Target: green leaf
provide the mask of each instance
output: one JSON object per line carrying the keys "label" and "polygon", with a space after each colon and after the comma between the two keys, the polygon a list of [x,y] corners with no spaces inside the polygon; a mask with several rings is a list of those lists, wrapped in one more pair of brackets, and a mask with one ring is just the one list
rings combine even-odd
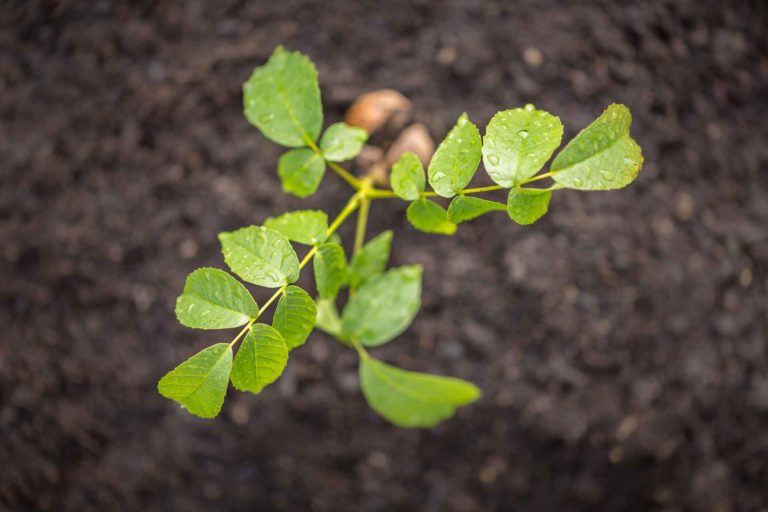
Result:
{"label": "green leaf", "polygon": [[270,288],[276,288],[299,279],[299,263],[295,251],[286,237],[279,232],[263,227],[251,226],[230,232],[219,233],[219,237],[225,261],[233,272],[247,282]]}
{"label": "green leaf", "polygon": [[232,363],[232,350],[228,343],[219,343],[205,349],[190,358],[165,375],[158,383],[158,390],[161,395],[178,402],[191,413],[202,418],[212,418],[219,414],[226,394]]}
{"label": "green leaf", "polygon": [[342,315],[342,330],[344,337],[358,341],[367,346],[379,346],[389,341],[401,333],[409,326],[420,307],[422,272],[421,266],[415,265],[395,268],[371,278],[362,284],[346,305]]}
{"label": "green leaf", "polygon": [[327,128],[320,141],[320,148],[326,160],[335,162],[339,162],[352,159],[358,155],[368,138],[368,134],[366,130],[358,127],[353,127],[342,122],[333,124]]}
{"label": "green leaf", "polygon": [[421,198],[411,203],[407,210],[407,218],[414,227],[422,231],[429,233],[449,235],[453,235],[457,229],[456,224],[448,220],[448,213],[443,207],[436,203],[425,198]]}
{"label": "green leaf", "polygon": [[428,167],[429,183],[438,194],[444,197],[453,197],[470,182],[475,173],[481,158],[481,138],[477,127],[471,122],[466,114],[462,114],[455,125],[438,147]]}
{"label": "green leaf", "polygon": [[449,221],[456,224],[470,220],[492,211],[506,211],[506,206],[501,203],[484,199],[459,195],[452,200],[447,211],[447,216]]}
{"label": "green leaf", "polygon": [[276,217],[269,217],[264,223],[264,227],[280,232],[291,241],[308,245],[313,245],[324,242],[327,238],[328,226],[328,218],[326,213],[318,210],[301,210],[286,213]]}
{"label": "green leaf", "polygon": [[319,246],[313,262],[316,285],[320,298],[327,299],[335,299],[341,287],[347,283],[347,267],[346,256],[344,250],[340,245],[332,243],[327,243]]}
{"label": "green leaf", "polygon": [[314,194],[319,186],[325,172],[325,162],[322,157],[311,150],[302,148],[290,150],[281,156],[278,162],[278,174],[281,180],[283,190],[298,197],[303,198]]}
{"label": "green leaf", "polygon": [[183,293],[178,297],[175,310],[177,318],[182,325],[189,327],[201,329],[222,329],[236,327],[243,325],[253,318],[258,317],[258,307],[254,299],[245,287],[227,273],[219,269],[211,268],[201,268],[194,271],[187,277]]}
{"label": "green leaf", "polygon": [[400,427],[431,427],[452,416],[457,408],[475,402],[481,395],[480,390],[473,384],[460,379],[403,370],[366,356],[360,363],[360,380],[362,390],[370,406],[383,417]]}
{"label": "green leaf", "polygon": [[626,106],[619,104],[611,104],[601,116],[577,135],[556,157],[550,167],[554,181],[568,188],[582,190],[607,190],[623,188],[634,180],[640,171],[643,161],[641,147],[630,137],[631,113]]}
{"label": "green leaf", "polygon": [[304,344],[315,325],[317,313],[315,303],[309,295],[302,289],[296,286],[288,286],[281,297],[276,307],[272,325],[284,338],[289,350]]}
{"label": "green leaf", "polygon": [[316,327],[321,330],[339,339],[342,337],[342,330],[341,319],[334,299],[319,299],[317,302],[317,308]]}
{"label": "green leaf", "polygon": [[518,108],[497,113],[488,124],[483,142],[483,161],[487,172],[494,182],[504,187],[511,187],[535,175],[551,156],[562,140],[563,128],[559,118],[541,110],[535,110],[531,104],[523,108]]}
{"label": "green leaf", "polygon": [[391,186],[395,194],[399,197],[406,200],[413,200],[418,199],[425,188],[425,173],[421,161],[415,153],[411,152],[404,152],[392,168],[390,179]]}
{"label": "green leaf", "polygon": [[522,225],[528,225],[533,223],[547,213],[552,193],[551,191],[534,189],[511,189],[508,198],[507,211],[511,219]]}
{"label": "green leaf", "polygon": [[298,52],[289,52],[279,46],[265,65],[256,68],[247,82],[243,85],[244,97],[244,111],[247,119],[262,132],[265,137],[279,144],[290,147],[300,147],[316,140],[322,127],[323,115],[316,70],[314,64],[304,55]]}
{"label": "green leaf", "polygon": [[231,374],[231,379],[235,388],[242,391],[248,391],[258,395],[264,387],[272,383],[280,377],[288,361],[288,348],[282,335],[271,326],[263,324],[255,324],[244,338],[235,358]]}
{"label": "green leaf", "polygon": [[358,254],[354,256],[349,267],[349,284],[352,288],[356,288],[365,281],[370,278],[383,272],[386,267],[390,255],[392,236],[392,231],[388,230],[381,233],[366,243]]}

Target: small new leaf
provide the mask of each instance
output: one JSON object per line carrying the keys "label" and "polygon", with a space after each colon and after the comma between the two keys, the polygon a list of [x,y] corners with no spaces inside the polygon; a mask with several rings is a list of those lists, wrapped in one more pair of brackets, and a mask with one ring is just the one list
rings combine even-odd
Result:
{"label": "small new leaf", "polygon": [[358,254],[354,256],[349,267],[349,284],[352,288],[356,288],[368,279],[383,272],[386,267],[390,255],[392,236],[392,231],[388,230],[381,233],[366,243]]}
{"label": "small new leaf", "polygon": [[191,413],[202,418],[212,418],[218,415],[225,397],[233,360],[231,347],[226,343],[219,343],[205,349],[195,355],[166,374],[158,383],[158,391],[162,396],[176,401]]}
{"label": "small new leaf", "polygon": [[231,374],[232,383],[236,389],[257,394],[266,386],[272,383],[280,377],[288,361],[288,348],[282,335],[271,326],[263,324],[255,324],[244,338],[235,358]]}
{"label": "small new leaf", "polygon": [[455,197],[450,204],[447,213],[448,220],[453,223],[457,224],[474,219],[486,213],[493,211],[506,211],[506,205],[498,202],[479,198],[460,195]]}
{"label": "small new leaf", "polygon": [[288,286],[281,297],[276,307],[272,325],[284,338],[289,350],[293,349],[305,343],[315,324],[317,314],[315,302],[304,290],[296,286]]}
{"label": "small new leaf", "polygon": [[346,256],[344,250],[340,245],[333,243],[326,243],[319,246],[313,262],[316,285],[320,298],[325,299],[335,299],[341,287],[345,285],[347,281],[347,267]]}
{"label": "small new leaf", "polygon": [[552,193],[551,191],[532,189],[511,189],[508,198],[507,211],[511,219],[517,223],[523,225],[528,225],[533,223],[547,213]]}
{"label": "small new leaf", "polygon": [[428,233],[449,235],[453,235],[457,228],[456,224],[448,220],[448,213],[442,206],[426,198],[421,198],[411,203],[408,208],[406,214],[409,221],[415,228]]}
{"label": "small new leaf", "polygon": [[390,178],[391,187],[396,195],[401,198],[410,201],[418,199],[425,188],[425,173],[421,161],[415,153],[411,152],[406,152],[401,155],[397,162],[393,165]]}
{"label": "small new leaf", "polygon": [[290,150],[281,156],[278,162],[278,174],[281,180],[283,190],[298,197],[303,198],[315,193],[321,182],[325,171],[325,162],[321,156],[306,148]]}
{"label": "small new leaf", "polygon": [[457,408],[472,403],[480,397],[480,391],[475,385],[460,379],[403,370],[369,357],[365,357],[360,362],[360,380],[363,393],[371,407],[382,416],[399,427],[431,427],[452,416]]}
{"label": "small new leaf", "polygon": [[342,314],[342,332],[345,338],[355,340],[367,346],[379,346],[389,341],[401,333],[409,326],[419,309],[421,301],[422,266],[414,265],[391,269],[364,282],[348,302]]}
{"label": "small new leaf", "polygon": [[280,232],[287,238],[292,241],[308,245],[313,245],[324,242],[327,238],[328,226],[328,218],[326,213],[318,210],[301,210],[283,214],[277,217],[271,217],[265,220],[264,227]]}
{"label": "small new leaf", "polygon": [[492,180],[503,187],[511,187],[536,174],[560,144],[563,132],[563,127],[559,118],[544,111],[534,109],[531,104],[525,108],[518,108],[497,113],[491,120],[487,126],[482,149],[484,166]]}
{"label": "small new leaf", "polygon": [[248,290],[239,282],[224,271],[213,268],[201,268],[194,271],[187,277],[183,293],[178,297],[175,310],[177,318],[181,324],[191,328],[206,329],[221,329],[237,327],[258,316],[258,306]]}
{"label": "small new leaf", "polygon": [[279,232],[263,227],[251,226],[230,232],[219,233],[219,237],[225,261],[233,272],[247,282],[270,288],[276,288],[297,280],[299,276],[299,263],[295,251],[286,237]]}
{"label": "small new leaf", "polygon": [[358,155],[368,138],[368,134],[364,129],[350,126],[342,122],[330,125],[321,138],[320,143],[320,148],[323,155],[326,160],[335,162],[339,162],[352,159]]}
{"label": "small new leaf", "polygon": [[626,106],[619,104],[611,104],[601,116],[577,135],[556,157],[550,167],[554,181],[568,188],[582,190],[607,190],[623,188],[633,181],[640,171],[643,161],[641,147],[630,137],[631,113]]}
{"label": "small new leaf", "polygon": [[279,46],[265,65],[256,68],[250,78],[243,86],[245,115],[249,122],[258,128],[265,137],[279,144],[290,147],[303,147],[316,140],[322,127],[323,114],[315,65],[305,56],[298,52],[289,52]]}
{"label": "small new leaf", "polygon": [[441,196],[450,198],[454,196],[470,182],[476,171],[481,158],[481,138],[477,127],[471,122],[466,114],[462,114],[455,125],[438,147],[428,167],[429,182],[433,189]]}

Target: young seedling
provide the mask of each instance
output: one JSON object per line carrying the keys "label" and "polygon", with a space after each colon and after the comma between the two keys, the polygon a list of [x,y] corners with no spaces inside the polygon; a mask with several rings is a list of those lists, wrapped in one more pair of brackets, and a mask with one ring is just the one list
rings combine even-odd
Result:
{"label": "young seedling", "polygon": [[[230,342],[211,345],[166,374],[157,385],[162,396],[175,400],[194,415],[210,419],[220,412],[230,381],[237,390],[259,393],[282,375],[291,351],[304,344],[315,327],[327,332],[359,355],[360,387],[370,406],[383,417],[401,427],[430,427],[452,416],[456,409],[480,398],[480,389],[465,380],[399,369],[373,357],[367,350],[391,342],[411,324],[420,307],[422,269],[417,264],[387,269],[393,232],[387,230],[366,242],[366,228],[372,201],[396,197],[410,202],[406,217],[415,228],[430,233],[452,235],[459,224],[491,212],[504,211],[518,224],[529,225],[547,213],[553,192],[564,188],[588,191],[619,189],[635,180],[643,161],[640,147],[630,136],[631,115],[627,107],[614,103],[563,148],[544,173],[542,168],[562,142],[563,128],[559,118],[530,105],[497,113],[489,122],[484,137],[464,113],[439,145],[426,170],[417,156],[407,152],[391,167],[390,188],[377,188],[370,176],[357,177],[338,164],[358,156],[369,135],[365,130],[342,123],[331,124],[322,134],[323,114],[315,66],[305,55],[278,47],[266,64],[256,69],[244,86],[244,115],[266,138],[289,148],[278,160],[277,171],[285,191],[301,198],[316,192],[328,167],[354,188],[349,200],[331,222],[325,212],[313,210],[292,211],[266,220],[262,224],[219,234],[224,260],[230,271],[245,282],[277,291],[260,307],[245,286],[226,271],[201,267],[190,274],[176,305],[176,317],[185,326],[201,329],[241,329]],[[347,256],[335,231],[356,211],[357,222],[351,256]],[[295,284],[302,270],[313,262],[316,292],[313,296]],[[495,185],[468,189],[481,161]],[[474,196],[507,188],[507,204]],[[271,327],[258,319],[276,301]],[[348,288],[346,305],[339,311],[339,293]],[[300,260],[293,244],[309,247]],[[451,199],[447,209],[434,199]],[[549,187],[529,186],[549,179]]]}

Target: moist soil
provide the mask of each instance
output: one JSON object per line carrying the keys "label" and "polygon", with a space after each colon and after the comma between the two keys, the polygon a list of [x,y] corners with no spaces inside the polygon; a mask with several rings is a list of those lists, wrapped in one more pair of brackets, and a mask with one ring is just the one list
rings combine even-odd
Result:
{"label": "moist soil", "polygon": [[[0,509],[12,511],[194,510],[359,511],[766,511],[768,504],[768,13],[762,1],[557,2],[553,0],[414,2],[325,1],[51,2],[29,0],[0,4],[0,468]],[[293,354],[285,376],[259,396],[230,392],[221,415],[211,422],[192,417],[156,393],[157,378],[189,355],[229,334],[187,330],[176,323],[172,307],[187,274],[199,266],[223,266],[216,235],[290,209],[321,208],[335,214],[350,194],[344,182],[329,173],[319,192],[305,202],[282,193],[275,170],[280,151],[242,117],[241,84],[279,43],[306,53],[317,63],[328,122],[337,121],[357,95],[380,88],[396,88],[414,101],[414,115],[439,140],[464,110],[482,127],[497,110],[531,103],[561,116],[569,139],[612,102],[626,103],[634,114],[633,131],[647,159],[639,179],[625,190],[607,193],[557,192],[549,215],[531,227],[519,227],[499,212],[462,226],[453,238],[422,234],[406,224],[402,201],[376,201],[369,233],[394,228],[393,264],[423,264],[424,304],[413,326],[376,356],[407,368],[461,376],[483,387],[483,398],[434,430],[399,430],[372,413],[359,392],[355,354],[319,332]],[[476,186],[489,183],[480,170]]]}

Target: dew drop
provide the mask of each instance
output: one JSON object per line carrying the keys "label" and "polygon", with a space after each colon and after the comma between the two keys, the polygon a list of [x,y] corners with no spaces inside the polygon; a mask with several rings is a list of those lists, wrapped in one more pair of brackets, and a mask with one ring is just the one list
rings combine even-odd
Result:
{"label": "dew drop", "polygon": [[529,103],[525,105],[524,110],[530,112],[534,110],[535,110],[535,105],[531,103]]}
{"label": "dew drop", "polygon": [[529,132],[526,130],[519,130],[517,134],[521,139],[525,139],[529,136]]}
{"label": "dew drop", "polygon": [[488,155],[488,160],[491,165],[498,165],[500,161],[499,156],[494,154],[492,155]]}

